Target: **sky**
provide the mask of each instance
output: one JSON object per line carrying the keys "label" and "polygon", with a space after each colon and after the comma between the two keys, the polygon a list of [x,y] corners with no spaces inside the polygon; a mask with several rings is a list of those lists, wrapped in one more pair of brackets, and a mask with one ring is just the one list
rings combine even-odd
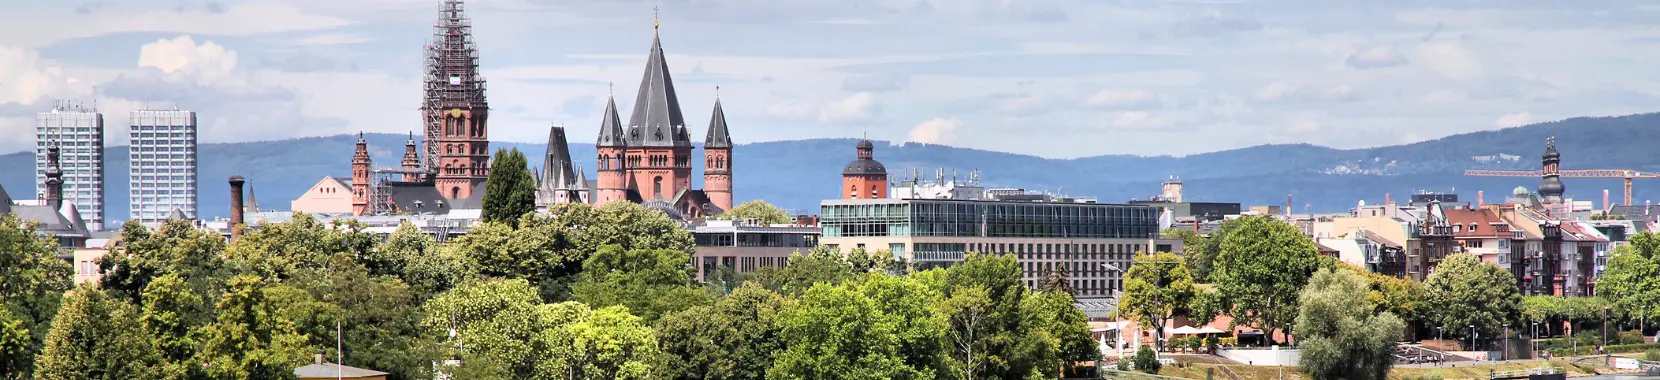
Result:
{"label": "sky", "polygon": [[[566,125],[574,142],[596,137],[605,99],[613,90],[626,118],[650,48],[655,7],[663,45],[694,140],[701,140],[717,91],[737,143],[833,137],[922,142],[1060,158],[1114,154],[1183,155],[1274,143],[1308,143],[1341,148],[1383,146],[1572,117],[1654,112],[1660,102],[1660,4],[1648,1],[1472,0],[1192,0],[470,0],[467,4],[489,89],[493,141],[545,142],[549,125]],[[403,133],[418,129],[422,46],[430,39],[440,0],[290,0],[286,1],[66,0],[13,2],[0,18],[0,118],[0,153],[31,148],[35,115],[61,99],[93,103],[105,114],[109,145],[126,145],[127,114],[134,109],[177,107],[198,112],[202,142],[253,141],[366,132]]]}

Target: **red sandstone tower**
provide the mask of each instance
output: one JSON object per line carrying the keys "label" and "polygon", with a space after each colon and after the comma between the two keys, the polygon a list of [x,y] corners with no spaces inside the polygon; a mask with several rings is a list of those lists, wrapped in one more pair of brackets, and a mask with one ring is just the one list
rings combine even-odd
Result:
{"label": "red sandstone tower", "polygon": [[625,156],[627,148],[627,140],[616,110],[614,95],[608,99],[603,115],[596,147],[598,158],[598,166],[596,172],[596,194],[592,204],[599,206],[612,202],[628,200],[627,192],[629,185],[626,180],[627,162]]}
{"label": "red sandstone tower", "polygon": [[367,145],[364,135],[360,132],[359,138],[356,143],[356,149],[352,161],[352,181],[351,185],[353,194],[352,207],[354,215],[366,215],[369,211],[369,202],[371,182],[371,159],[367,151]]}
{"label": "red sandstone tower", "polygon": [[848,164],[844,170],[843,177],[843,199],[879,199],[888,197],[889,184],[887,178],[887,172],[884,165],[873,159],[873,144],[868,140],[863,140],[857,144],[857,158]]}
{"label": "red sandstone tower", "polygon": [[402,180],[406,182],[417,182],[420,180],[418,172],[420,165],[416,145],[413,139],[413,135],[411,132],[406,143],[404,156],[401,163],[402,167],[405,171]]}
{"label": "red sandstone tower", "polygon": [[471,27],[460,0],[444,0],[438,20],[434,27],[433,39],[426,48],[425,96],[422,112],[425,123],[426,170],[441,194],[450,199],[466,198],[487,179],[489,169],[488,110],[485,79],[478,73],[479,59],[476,47],[471,39]]}
{"label": "red sandstone tower", "polygon": [[731,177],[732,162],[731,157],[732,144],[719,98],[717,86],[717,93],[709,128],[706,134],[706,141],[703,149],[706,163],[704,169],[704,191],[711,204],[723,210],[731,210],[733,206],[733,199]]}

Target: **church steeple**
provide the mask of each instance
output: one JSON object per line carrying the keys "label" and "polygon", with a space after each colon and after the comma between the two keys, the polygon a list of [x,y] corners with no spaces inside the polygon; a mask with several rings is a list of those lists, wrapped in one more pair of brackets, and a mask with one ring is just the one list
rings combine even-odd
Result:
{"label": "church steeple", "polygon": [[710,124],[706,133],[705,149],[714,148],[731,148],[732,144],[723,110],[719,96],[719,88],[717,85],[716,90],[716,100],[714,104]]}
{"label": "church steeple", "polygon": [[596,146],[601,147],[623,147],[628,145],[625,133],[617,112],[614,96],[608,96],[607,104],[602,115],[602,121]]}
{"label": "church steeple", "polygon": [[654,20],[654,35],[647,62],[628,126],[629,130],[629,145],[634,146],[659,147],[670,147],[691,146],[688,135],[684,132],[685,124],[668,66],[666,62],[657,30],[658,25]]}

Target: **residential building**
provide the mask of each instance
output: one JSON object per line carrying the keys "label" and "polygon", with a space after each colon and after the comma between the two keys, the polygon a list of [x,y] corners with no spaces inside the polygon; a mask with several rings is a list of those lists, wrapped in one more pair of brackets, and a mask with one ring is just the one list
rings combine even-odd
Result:
{"label": "residential building", "polygon": [[131,141],[129,178],[130,186],[130,218],[152,228],[158,227],[176,210],[191,218],[198,216],[198,148],[197,121],[195,111],[169,110],[136,110],[131,112],[129,136]]}
{"label": "residential building", "polygon": [[1510,258],[1510,244],[1513,238],[1509,223],[1499,216],[1496,206],[1476,209],[1466,208],[1455,208],[1443,210],[1453,231],[1453,236],[1457,246],[1453,251],[1477,255],[1483,262],[1495,264],[1507,269],[1511,266]]}
{"label": "residential building", "polygon": [[47,148],[54,146],[60,148],[63,200],[74,204],[89,230],[103,230],[105,222],[105,205],[106,197],[104,180],[105,170],[104,143],[105,139],[103,115],[94,108],[79,103],[66,101],[56,103],[51,111],[37,114],[36,133],[37,142],[35,166],[36,199],[44,199],[46,192]]}
{"label": "residential building", "polygon": [[761,225],[752,220],[703,220],[688,226],[697,244],[692,259],[696,280],[705,281],[721,267],[731,268],[738,273],[752,273],[763,267],[785,268],[789,256],[798,251],[805,252],[818,246],[822,231],[816,226],[794,224],[776,225]]}

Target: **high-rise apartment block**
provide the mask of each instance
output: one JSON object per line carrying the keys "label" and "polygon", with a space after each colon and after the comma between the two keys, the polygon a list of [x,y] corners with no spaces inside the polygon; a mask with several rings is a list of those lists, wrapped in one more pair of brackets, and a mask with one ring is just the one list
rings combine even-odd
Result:
{"label": "high-rise apartment block", "polygon": [[160,226],[176,209],[188,218],[198,218],[198,182],[197,121],[195,111],[171,110],[136,110],[131,113],[130,142],[130,218],[151,227]]}
{"label": "high-rise apartment block", "polygon": [[37,139],[36,160],[36,198],[44,201],[47,190],[45,184],[48,164],[47,149],[50,145],[60,147],[60,164],[62,172],[63,199],[73,203],[90,230],[100,230],[104,228],[105,212],[104,161],[104,118],[96,109],[77,102],[61,101],[56,103],[51,111],[37,114],[36,135]]}

